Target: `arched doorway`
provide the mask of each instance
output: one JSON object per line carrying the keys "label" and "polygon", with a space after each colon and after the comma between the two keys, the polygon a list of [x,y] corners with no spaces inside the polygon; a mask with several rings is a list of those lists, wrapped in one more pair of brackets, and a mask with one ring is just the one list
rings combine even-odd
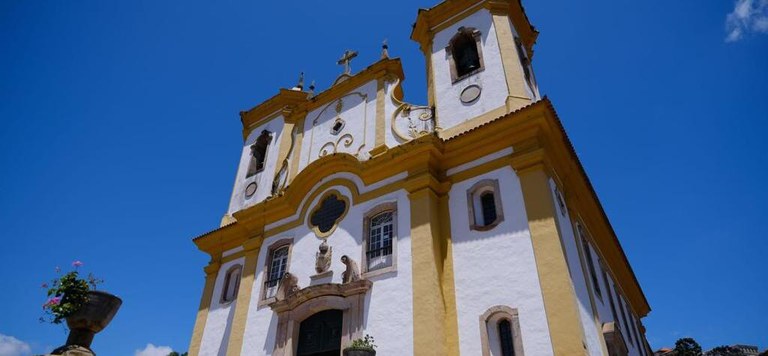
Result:
{"label": "arched doorway", "polygon": [[311,316],[300,323],[297,351],[297,356],[338,356],[341,351],[341,343],[343,314],[342,310],[332,309],[319,312]]}

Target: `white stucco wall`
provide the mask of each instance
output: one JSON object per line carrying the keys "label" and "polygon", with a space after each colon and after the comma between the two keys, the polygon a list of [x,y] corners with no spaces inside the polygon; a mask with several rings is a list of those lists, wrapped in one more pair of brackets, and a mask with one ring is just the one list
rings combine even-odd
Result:
{"label": "white stucco wall", "polygon": [[[228,212],[230,214],[248,207],[262,201],[271,194],[271,187],[275,175],[278,162],[279,144],[282,139],[282,135],[289,135],[292,133],[284,131],[284,117],[278,116],[273,119],[253,129],[244,142]],[[254,143],[264,129],[273,133],[273,137],[267,149],[265,164],[264,169],[260,172],[251,177],[246,178],[249,164],[251,160],[251,150],[250,146]],[[245,187],[252,182],[257,182],[257,189],[255,194],[248,198],[245,195]]]}
{"label": "white stucco wall", "polygon": [[[397,202],[397,271],[369,278],[375,283],[366,296],[364,314],[364,332],[372,335],[376,338],[379,354],[404,355],[413,350],[411,262],[410,219],[409,203],[406,192],[401,190],[386,195],[373,200],[352,206],[333,234],[327,241],[333,249],[333,260],[331,268],[333,272],[332,283],[341,283],[342,273],[346,268],[340,261],[341,255],[348,255],[361,265],[363,250],[363,217],[365,213],[380,204],[387,202]],[[260,251],[244,337],[242,355],[270,355],[274,349],[277,324],[277,317],[268,306],[258,307],[266,272],[266,262],[270,245],[279,240],[286,238],[293,238],[293,246],[291,250],[289,271],[298,277],[298,285],[303,288],[311,284],[310,276],[315,274],[315,254],[321,241],[309,230],[305,219],[302,225],[279,235],[268,238],[264,243]],[[331,187],[347,197],[351,197],[349,190],[344,186]],[[313,208],[323,194],[319,194],[310,204]],[[360,191],[366,191],[371,188],[359,186]]]}
{"label": "white stucco wall", "polygon": [[[454,184],[449,194],[456,297],[459,332],[460,351],[462,355],[481,355],[480,316],[493,306],[504,305],[518,310],[524,351],[526,355],[549,355],[553,354],[528,224],[519,180],[511,167],[506,167]],[[504,221],[489,231],[470,231],[467,204],[467,190],[474,184],[483,179],[498,179],[503,211]]]}
{"label": "white stucco wall", "polygon": [[[373,147],[375,136],[376,104],[377,82],[373,80],[341,96],[342,106],[341,112],[337,113],[338,100],[332,101],[308,113],[305,121],[303,139],[299,164],[300,170],[321,156],[323,150],[327,155],[336,152],[348,153],[357,156],[361,159],[367,159],[368,153]],[[337,134],[332,134],[331,129],[339,116],[345,123],[343,129]]]}
{"label": "white stucco wall", "polygon": [[[436,115],[440,128],[447,129],[492,110],[505,105],[508,94],[505,75],[501,59],[498,41],[490,13],[486,9],[482,9],[435,34],[432,47],[432,64],[436,98]],[[484,64],[484,70],[454,84],[451,77],[450,64],[446,48],[452,38],[461,26],[475,28],[481,32],[482,55]],[[463,89],[472,84],[479,85],[482,89],[480,97],[473,102],[466,104],[461,102],[459,98]]]}
{"label": "white stucco wall", "polygon": [[213,293],[203,333],[200,351],[200,355],[213,356],[222,356],[226,355],[227,343],[236,306],[237,300],[229,303],[221,303],[221,297],[226,275],[230,268],[238,264],[242,265],[244,262],[244,258],[239,258],[232,261],[222,264],[215,281]]}

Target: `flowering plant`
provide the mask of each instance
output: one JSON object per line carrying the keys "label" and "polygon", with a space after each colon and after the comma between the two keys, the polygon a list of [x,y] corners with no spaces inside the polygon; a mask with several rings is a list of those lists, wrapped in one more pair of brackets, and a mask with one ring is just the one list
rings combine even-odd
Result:
{"label": "flowering plant", "polygon": [[349,350],[358,350],[375,351],[376,346],[374,343],[374,338],[367,334],[363,338],[359,338],[352,341],[351,345],[344,349]]}
{"label": "flowering plant", "polygon": [[[95,289],[98,284],[103,283],[103,280],[98,279],[91,274],[88,274],[87,278],[80,278],[78,269],[84,264],[80,261],[74,261],[72,264],[73,270],[60,276],[61,277],[52,280],[50,284],[46,283],[42,283],[42,288],[47,289],[47,301],[43,304],[44,316],[40,318],[41,323],[46,321],[56,324],[61,324],[66,318],[79,310],[88,300],[87,294],[89,290]],[[55,271],[60,274],[61,270],[58,266]]]}

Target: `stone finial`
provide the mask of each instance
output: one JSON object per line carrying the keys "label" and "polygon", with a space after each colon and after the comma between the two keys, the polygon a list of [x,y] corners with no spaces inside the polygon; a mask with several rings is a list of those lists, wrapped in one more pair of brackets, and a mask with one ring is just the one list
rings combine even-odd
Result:
{"label": "stone finial", "polygon": [[302,91],[303,90],[304,82],[304,72],[300,72],[300,74],[297,85],[292,88],[292,90],[298,91]]}
{"label": "stone finial", "polygon": [[360,274],[359,269],[356,262],[350,258],[346,255],[341,257],[341,262],[346,265],[346,269],[342,276],[342,283],[344,284],[360,280]]}
{"label": "stone finial", "polygon": [[325,238],[319,246],[319,250],[316,254],[316,273],[321,274],[329,270],[331,264],[332,256],[332,248],[326,242]]}
{"label": "stone finial", "polygon": [[381,59],[385,59],[389,58],[388,49],[388,44],[386,39],[385,39],[382,44],[382,48]]}

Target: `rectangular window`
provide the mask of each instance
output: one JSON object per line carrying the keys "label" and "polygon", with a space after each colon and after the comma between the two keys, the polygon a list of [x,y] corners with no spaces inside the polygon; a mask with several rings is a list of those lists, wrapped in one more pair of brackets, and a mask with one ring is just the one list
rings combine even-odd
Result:
{"label": "rectangular window", "polygon": [[272,251],[268,268],[267,280],[265,282],[265,294],[264,299],[275,297],[280,280],[286,272],[288,259],[289,246],[283,246]]}
{"label": "rectangular window", "polygon": [[628,321],[626,314],[626,310],[625,308],[623,299],[619,293],[618,292],[616,293],[617,297],[617,301],[619,305],[621,313],[622,321],[624,325],[624,328],[626,331],[627,336],[631,344],[632,343],[634,342],[630,329],[630,326],[627,321]]}
{"label": "rectangular window", "polygon": [[612,321],[618,323],[618,318],[616,310],[614,301],[613,300],[613,295],[609,282],[607,274],[604,268],[603,269],[603,278],[605,287],[609,293],[608,297],[613,319]]}
{"label": "rectangular window", "polygon": [[582,227],[578,226],[579,233],[581,238],[584,251],[584,255],[588,266],[593,287],[598,298],[602,301],[602,295],[600,285],[598,280],[596,271],[592,255],[591,248],[585,237]]}
{"label": "rectangular window", "polygon": [[374,216],[369,220],[368,233],[368,242],[366,252],[367,270],[370,271],[381,268],[392,266],[393,246],[394,222],[393,216],[395,212],[387,211]]}

